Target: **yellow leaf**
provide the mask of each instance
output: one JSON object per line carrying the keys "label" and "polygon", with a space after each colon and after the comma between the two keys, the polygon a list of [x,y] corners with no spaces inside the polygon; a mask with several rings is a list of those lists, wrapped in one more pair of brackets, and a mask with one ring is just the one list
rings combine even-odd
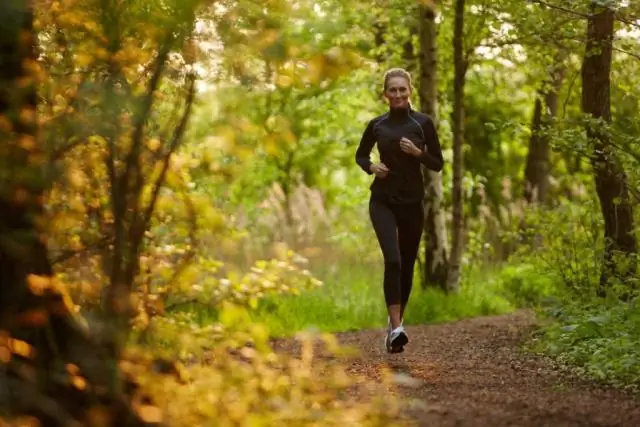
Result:
{"label": "yellow leaf", "polygon": [[161,144],[159,140],[156,138],[152,138],[147,141],[147,147],[148,147],[150,151],[155,152],[157,151]]}
{"label": "yellow leaf", "polygon": [[279,74],[276,79],[276,85],[281,88],[287,88],[293,85],[293,79],[290,75]]}
{"label": "yellow leaf", "polygon": [[32,150],[35,146],[36,145],[36,141],[34,137],[29,135],[24,135],[24,134],[19,138],[19,143],[20,147],[28,151]]}
{"label": "yellow leaf", "polygon": [[43,276],[31,274],[27,275],[27,283],[31,291],[36,295],[40,295],[44,294],[46,290],[53,288],[53,278],[47,276]]}
{"label": "yellow leaf", "polygon": [[78,375],[80,371],[80,369],[77,365],[69,363],[65,367],[67,371],[70,375]]}
{"label": "yellow leaf", "polygon": [[16,339],[9,339],[9,347],[13,353],[25,358],[29,358],[33,356],[34,352],[33,349],[27,342]]}
{"label": "yellow leaf", "polygon": [[138,413],[140,416],[143,422],[150,423],[160,423],[162,420],[162,411],[158,407],[150,405],[143,405],[138,409]]}
{"label": "yellow leaf", "polygon": [[77,66],[80,67],[86,67],[90,65],[93,61],[93,55],[89,53],[85,52],[79,52],[75,54],[75,61]]}
{"label": "yellow leaf", "polygon": [[76,167],[70,167],[67,171],[67,177],[71,185],[75,188],[80,188],[86,186],[86,177],[83,171]]}
{"label": "yellow leaf", "polygon": [[87,384],[86,380],[82,377],[78,376],[74,376],[72,377],[71,378],[71,382],[73,386],[79,390],[83,390],[86,388]]}

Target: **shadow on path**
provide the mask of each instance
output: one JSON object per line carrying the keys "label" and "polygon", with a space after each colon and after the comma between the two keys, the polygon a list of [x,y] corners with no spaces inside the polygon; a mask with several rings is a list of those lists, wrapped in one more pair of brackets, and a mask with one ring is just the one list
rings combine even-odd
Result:
{"label": "shadow on path", "polygon": [[[360,357],[348,363],[348,371],[379,381],[385,369],[392,371],[397,386],[391,392],[399,394],[407,403],[407,411],[419,426],[442,427],[448,426],[467,427],[500,427],[504,426],[543,427],[613,426],[640,427],[640,400],[624,392],[600,387],[563,373],[547,360],[520,351],[520,344],[534,325],[534,315],[526,310],[509,315],[476,318],[448,324],[405,327],[411,340],[404,353],[388,355],[383,348],[383,329],[336,334],[341,344],[355,347],[360,350]],[[285,340],[274,343],[276,350],[294,354],[298,351],[295,341]]]}

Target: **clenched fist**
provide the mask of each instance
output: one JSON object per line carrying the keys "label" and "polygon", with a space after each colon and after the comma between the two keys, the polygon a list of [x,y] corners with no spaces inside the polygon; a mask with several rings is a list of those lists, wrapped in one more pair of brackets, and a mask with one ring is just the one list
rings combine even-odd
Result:
{"label": "clenched fist", "polygon": [[422,152],[412,141],[407,138],[403,137],[400,141],[400,147],[402,151],[415,157],[419,157],[422,153]]}

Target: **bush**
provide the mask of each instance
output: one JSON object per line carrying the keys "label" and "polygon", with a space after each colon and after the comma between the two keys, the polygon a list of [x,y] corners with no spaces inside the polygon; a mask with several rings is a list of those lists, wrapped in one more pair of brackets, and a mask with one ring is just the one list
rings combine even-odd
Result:
{"label": "bush", "polygon": [[[214,422],[216,426],[321,426],[397,426],[408,425],[399,412],[396,400],[392,395],[377,393],[385,399],[366,399],[356,393],[355,387],[374,386],[359,378],[348,374],[339,359],[348,355],[330,335],[316,336],[304,333],[298,337],[302,348],[301,355],[297,357],[274,353],[269,343],[269,331],[262,325],[252,322],[246,308],[225,304],[220,313],[220,323],[200,330],[192,325],[181,324],[182,336],[191,329],[195,331],[198,338],[170,342],[170,337],[178,338],[179,334],[164,335],[164,353],[181,348],[182,356],[199,351],[198,357],[192,359],[195,363],[180,377],[143,372],[139,376],[142,386],[160,407],[166,408],[166,421],[175,426],[207,426]],[[324,352],[335,357],[334,363],[326,363],[318,358],[314,344],[317,337],[322,345]],[[166,322],[175,326],[181,322]],[[382,386],[391,384],[385,380]]]}
{"label": "bush", "polygon": [[640,384],[640,310],[637,301],[629,303],[609,303],[598,302],[587,305],[572,305],[565,302],[548,307],[543,313],[551,321],[540,330],[540,335],[530,344],[531,350],[553,356],[566,365],[573,365],[578,373],[614,386],[631,388],[637,391]]}
{"label": "bush", "polygon": [[527,218],[531,238],[535,235],[540,246],[531,256],[532,248],[526,248],[533,269],[528,276],[537,276],[538,282],[530,281],[532,295],[525,291],[523,296],[526,301],[533,301],[541,295],[540,315],[544,321],[535,339],[527,345],[530,350],[554,357],[561,364],[585,377],[619,387],[637,388],[640,382],[640,312],[636,302],[624,303],[617,299],[618,287],[614,286],[608,299],[596,298],[596,292],[599,282],[603,255],[602,220],[596,200],[592,198],[578,203],[566,203],[551,211],[541,211]]}

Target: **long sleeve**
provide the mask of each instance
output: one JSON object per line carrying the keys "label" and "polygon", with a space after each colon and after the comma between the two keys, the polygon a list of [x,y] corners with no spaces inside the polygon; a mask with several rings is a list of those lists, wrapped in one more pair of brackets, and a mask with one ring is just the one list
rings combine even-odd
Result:
{"label": "long sleeve", "polygon": [[372,119],[368,124],[362,136],[358,147],[355,154],[355,161],[367,174],[371,175],[370,167],[372,164],[370,157],[371,152],[376,142],[374,128],[374,122]]}
{"label": "long sleeve", "polygon": [[443,168],[444,162],[438,135],[435,127],[433,121],[429,118],[423,126],[423,130],[425,137],[425,149],[420,157],[421,163],[427,168],[436,172],[440,172]]}

